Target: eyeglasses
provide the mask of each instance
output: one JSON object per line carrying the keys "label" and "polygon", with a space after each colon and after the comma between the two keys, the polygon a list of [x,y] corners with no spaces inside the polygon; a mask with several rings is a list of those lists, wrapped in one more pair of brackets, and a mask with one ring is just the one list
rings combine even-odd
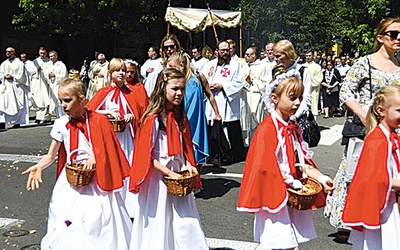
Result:
{"label": "eyeglasses", "polygon": [[177,46],[174,44],[172,45],[168,45],[164,46],[164,50],[172,50]]}
{"label": "eyeglasses", "polygon": [[397,39],[400,32],[400,31],[396,30],[388,30],[390,31],[386,31],[382,34],[387,35],[391,36],[390,37],[390,38],[395,39]]}
{"label": "eyeglasses", "polygon": [[12,51],[6,50],[6,53],[14,53],[14,51]]}
{"label": "eyeglasses", "polygon": [[250,56],[254,55],[254,53],[245,53],[245,56]]}

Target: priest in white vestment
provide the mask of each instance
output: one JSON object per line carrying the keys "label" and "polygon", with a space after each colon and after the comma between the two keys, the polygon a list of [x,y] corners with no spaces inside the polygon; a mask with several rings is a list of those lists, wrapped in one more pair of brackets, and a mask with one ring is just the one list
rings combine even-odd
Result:
{"label": "priest in white vestment", "polygon": [[49,52],[50,61],[49,72],[47,76],[49,85],[50,86],[49,91],[50,104],[49,109],[50,114],[54,112],[56,112],[56,117],[58,118],[65,114],[60,106],[60,105],[58,97],[58,89],[61,82],[65,80],[68,76],[68,72],[66,67],[64,63],[62,61],[58,60],[58,53],[54,50]]}
{"label": "priest in white vestment", "polygon": [[0,89],[0,129],[6,129],[5,124],[13,124],[18,127],[21,124],[29,124],[28,95],[28,86],[26,85],[25,70],[24,64],[15,56],[15,49],[9,46],[6,50],[6,55],[7,59],[0,65],[0,82],[1,80]]}
{"label": "priest in white vestment", "polygon": [[34,101],[32,92],[31,91],[31,84],[33,76],[34,75],[36,74],[36,68],[33,63],[32,61],[27,58],[27,54],[23,52],[23,53],[20,54],[20,59],[23,63],[25,67],[25,77],[27,82],[25,85],[29,87],[27,89],[28,93],[28,97],[29,109],[33,108],[34,109],[38,108],[37,107]]}
{"label": "priest in white vestment", "polygon": [[196,72],[202,72],[204,71],[204,67],[208,64],[209,60],[206,58],[202,56],[201,51],[202,51],[200,47],[196,46],[194,46],[191,50],[192,55],[191,64],[193,68],[194,68]]}
{"label": "priest in white vestment", "polygon": [[312,85],[312,90],[311,94],[312,100],[311,111],[314,116],[318,115],[318,104],[320,100],[320,85],[323,79],[322,69],[320,65],[314,62],[313,53],[312,51],[307,51],[305,57],[306,55],[306,61],[304,64],[310,71],[311,75]]}
{"label": "priest in white vestment", "polygon": [[250,145],[251,139],[259,123],[262,121],[266,114],[263,103],[261,100],[261,95],[264,93],[266,84],[265,80],[266,68],[264,63],[257,59],[257,47],[249,47],[245,53],[245,59],[248,64],[249,69],[247,81],[249,83],[246,90],[247,98],[247,106],[248,104],[250,115],[249,113],[250,119],[249,130],[245,131],[247,132],[246,137],[244,137],[244,143],[247,147]]}
{"label": "priest in white vestment", "polygon": [[98,62],[93,65],[93,70],[91,70],[89,75],[90,79],[89,85],[86,96],[87,96],[88,101],[89,100],[95,95],[98,90],[109,85],[110,83],[110,79],[108,73],[108,67],[109,63],[106,59],[105,55],[101,53],[101,54],[98,55]]}
{"label": "priest in white vestment", "polygon": [[[230,46],[228,42],[224,40],[219,42],[217,49],[218,57],[209,62],[203,73],[206,77],[213,93],[222,119],[223,134],[226,138],[228,140],[229,148],[223,155],[224,159],[221,159],[220,155],[218,160],[213,153],[219,151],[223,145],[220,145],[221,141],[216,143],[210,143],[211,161],[217,165],[230,164],[242,161],[244,156],[244,148],[240,122],[241,113],[240,106],[240,97],[245,81],[243,71],[240,65],[240,63],[235,60],[231,59],[229,52],[230,50]],[[209,101],[207,98],[206,107],[206,112],[207,120],[211,130],[212,130],[215,123],[214,119],[215,115],[214,111],[211,106]]]}
{"label": "priest in white vestment", "polygon": [[158,52],[159,50],[157,46],[153,45],[151,46],[150,46],[147,53],[149,58],[146,61],[141,67],[140,69],[140,73],[143,79],[143,83],[145,87],[148,97],[150,97],[155,87],[158,74],[162,71],[164,67],[162,65],[162,59],[159,55]]}
{"label": "priest in white vestment", "polygon": [[39,57],[34,60],[33,63],[36,68],[36,71],[33,75],[31,81],[31,91],[36,108],[34,109],[36,112],[36,123],[41,123],[51,121],[51,116],[49,112],[50,99],[49,98],[49,87],[48,80],[47,76],[49,72],[50,61],[47,55],[47,50],[43,47],[39,47]]}

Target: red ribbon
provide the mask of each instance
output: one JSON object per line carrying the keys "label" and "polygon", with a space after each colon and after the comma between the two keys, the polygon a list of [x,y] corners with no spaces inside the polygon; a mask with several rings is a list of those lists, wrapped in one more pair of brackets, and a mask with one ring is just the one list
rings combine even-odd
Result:
{"label": "red ribbon", "polygon": [[176,122],[175,116],[173,111],[170,111],[167,113],[166,126],[167,143],[168,147],[168,155],[171,156],[176,155],[182,153],[182,150],[180,138],[180,133],[177,121]]}
{"label": "red ribbon", "polygon": [[399,136],[395,132],[391,132],[390,135],[390,140],[392,144],[392,153],[395,161],[396,167],[398,172],[400,172],[400,162],[397,151],[398,147],[399,140]]}
{"label": "red ribbon", "polygon": [[296,124],[291,122],[286,126],[282,124],[283,127],[282,134],[285,139],[286,150],[286,154],[288,159],[289,166],[291,174],[294,175],[296,174],[295,159],[295,152],[293,138],[293,133],[296,133],[298,139],[299,135],[298,132],[299,126]]}
{"label": "red ribbon", "polygon": [[111,101],[119,105],[119,112],[121,119],[124,119],[124,110],[121,98],[121,91],[119,87],[118,86],[114,86],[114,92],[111,98]]}
{"label": "red ribbon", "polygon": [[[72,118],[71,118],[69,122],[66,124],[66,128],[69,129],[70,133],[70,151],[77,149],[79,144],[79,131],[80,131],[88,138],[87,130],[86,125],[86,121],[85,117],[82,116],[76,119]],[[74,153],[71,157],[70,155],[71,159],[76,159],[77,152]]]}

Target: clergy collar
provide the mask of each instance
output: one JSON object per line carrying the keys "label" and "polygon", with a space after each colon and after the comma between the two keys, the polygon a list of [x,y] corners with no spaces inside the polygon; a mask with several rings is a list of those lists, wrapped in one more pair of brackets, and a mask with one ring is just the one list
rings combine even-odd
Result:
{"label": "clergy collar", "polygon": [[155,60],[161,57],[158,55],[154,57],[149,58],[151,59],[149,60]]}
{"label": "clergy collar", "polygon": [[202,55],[197,56],[199,57],[194,58],[195,61],[198,61],[203,58]]}

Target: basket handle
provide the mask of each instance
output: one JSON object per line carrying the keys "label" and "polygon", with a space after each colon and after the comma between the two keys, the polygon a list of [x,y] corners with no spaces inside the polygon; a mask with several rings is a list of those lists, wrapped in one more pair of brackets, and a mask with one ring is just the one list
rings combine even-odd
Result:
{"label": "basket handle", "polygon": [[86,153],[90,156],[90,152],[86,151],[88,150],[81,149],[75,148],[77,149],[72,150],[69,155],[69,158],[72,164],[72,161],[71,156],[75,154],[73,153],[79,152],[77,151],[82,151]]}

